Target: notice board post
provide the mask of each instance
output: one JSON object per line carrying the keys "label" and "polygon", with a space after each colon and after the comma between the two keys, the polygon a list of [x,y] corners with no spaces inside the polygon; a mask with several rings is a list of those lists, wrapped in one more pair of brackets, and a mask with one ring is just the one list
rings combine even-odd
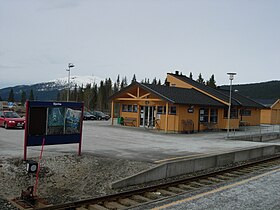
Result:
{"label": "notice board post", "polygon": [[26,121],[25,126],[24,149],[24,160],[28,159],[27,158],[27,147],[34,146],[38,146],[42,145],[43,140],[45,137],[45,145],[67,144],[71,144],[75,143],[79,144],[78,151],[78,155],[81,155],[82,132],[84,104],[80,102],[60,102],[38,101],[26,101]]}

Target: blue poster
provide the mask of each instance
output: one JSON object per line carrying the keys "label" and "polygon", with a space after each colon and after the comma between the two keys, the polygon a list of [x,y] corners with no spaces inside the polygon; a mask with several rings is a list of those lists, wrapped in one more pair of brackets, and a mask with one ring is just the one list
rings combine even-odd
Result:
{"label": "blue poster", "polygon": [[80,128],[81,116],[81,112],[80,110],[76,110],[69,108],[68,107],[66,111],[65,126],[65,134],[75,134],[80,133]]}
{"label": "blue poster", "polygon": [[63,107],[49,107],[48,109],[48,113],[47,131],[47,135],[51,135],[64,134],[65,115],[65,108]]}

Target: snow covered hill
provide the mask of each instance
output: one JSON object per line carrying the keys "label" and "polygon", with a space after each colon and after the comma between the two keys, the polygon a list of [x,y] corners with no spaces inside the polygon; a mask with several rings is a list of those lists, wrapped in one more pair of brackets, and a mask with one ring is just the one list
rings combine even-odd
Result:
{"label": "snow covered hill", "polygon": [[[100,82],[105,79],[103,79],[99,77],[93,76],[71,76],[70,79],[70,85],[72,89],[76,84],[78,88],[79,87],[84,87],[88,84],[92,84],[90,85],[97,84],[99,87]],[[52,80],[46,83],[52,84],[55,84],[56,86],[63,87],[68,87],[68,77],[63,77],[65,78],[61,78],[53,80]]]}
{"label": "snow covered hill", "polygon": [[[26,91],[27,97],[31,89],[32,89],[35,96],[38,100],[55,100],[59,91],[68,88],[68,77],[63,77],[65,78],[60,78],[53,80],[45,82],[43,82],[31,85],[19,85],[17,86],[0,89],[0,96],[1,96],[3,100],[7,100],[10,90],[13,89],[14,95],[15,100],[20,100],[22,91]],[[101,80],[105,80],[101,78],[94,76],[71,76],[70,81],[70,86],[72,90],[77,84],[77,87],[84,87],[88,84],[92,84],[90,85],[96,84],[99,86]]]}

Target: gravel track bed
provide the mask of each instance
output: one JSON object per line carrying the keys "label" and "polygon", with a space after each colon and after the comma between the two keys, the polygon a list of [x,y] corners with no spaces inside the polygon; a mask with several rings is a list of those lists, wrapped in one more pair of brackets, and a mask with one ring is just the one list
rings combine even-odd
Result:
{"label": "gravel track bed", "polygon": [[[49,157],[44,157],[41,161],[41,168],[39,176],[39,183],[37,191],[37,195],[48,200],[51,204],[59,204],[67,202],[90,198],[113,193],[117,191],[110,188],[110,184],[114,181],[130,176],[141,171],[146,170],[154,166],[154,164],[144,162],[140,162],[121,159],[113,159],[105,157],[96,156],[84,153],[82,156],[72,155],[73,154]],[[0,210],[12,209],[14,208],[6,208],[10,205],[4,200],[20,196],[21,190],[26,190],[29,185],[34,185],[36,179],[35,175],[28,174],[26,171],[26,164],[19,158],[6,159],[0,156]],[[33,160],[38,160],[38,158],[34,158]]]}

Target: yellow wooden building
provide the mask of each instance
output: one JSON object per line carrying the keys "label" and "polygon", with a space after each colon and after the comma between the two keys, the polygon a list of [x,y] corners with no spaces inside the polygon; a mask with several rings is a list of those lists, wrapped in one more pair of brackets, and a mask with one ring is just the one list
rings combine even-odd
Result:
{"label": "yellow wooden building", "polygon": [[123,124],[129,126],[142,127],[162,130],[166,132],[196,132],[204,130],[221,129],[228,129],[228,122],[230,129],[238,129],[240,124],[244,123],[248,125],[255,125],[260,124],[260,113],[262,105],[239,94],[234,92],[232,94],[232,99],[230,119],[228,121],[229,93],[230,91],[215,89],[197,82],[183,75],[179,75],[178,72],[174,74],[168,73],[165,85],[144,84],[135,82],[115,94],[111,97],[112,103],[112,117],[114,112],[114,104],[120,104],[120,116],[124,119]]}
{"label": "yellow wooden building", "polygon": [[273,125],[280,124],[280,99],[272,100],[260,100],[259,102],[265,106],[265,108],[261,110],[261,123],[264,124],[269,124]]}

